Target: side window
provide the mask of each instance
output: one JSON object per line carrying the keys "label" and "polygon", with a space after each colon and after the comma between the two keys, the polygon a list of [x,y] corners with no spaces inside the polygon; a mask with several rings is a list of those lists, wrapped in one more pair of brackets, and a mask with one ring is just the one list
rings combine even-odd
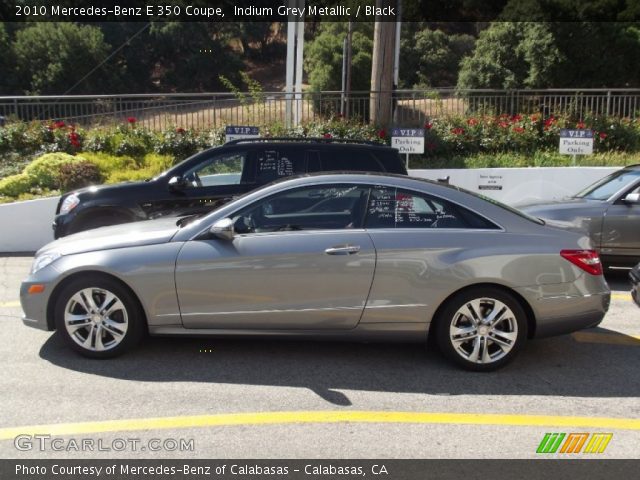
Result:
{"label": "side window", "polygon": [[247,155],[246,152],[229,152],[214,156],[202,162],[195,167],[188,171],[183,176],[187,183],[187,188],[195,188],[228,185],[237,185],[241,183],[242,172],[245,164]]}
{"label": "side window", "polygon": [[329,149],[322,151],[322,169],[325,171],[339,171],[343,170],[352,171],[369,171],[378,172],[385,171],[384,167],[377,158],[366,151],[359,151],[355,149]]}
{"label": "side window", "polygon": [[235,229],[239,234],[283,231],[360,228],[365,212],[368,193],[368,187],[352,185],[325,185],[321,186],[306,187],[287,191],[261,200],[237,212],[233,217]]}
{"label": "side window", "polygon": [[480,229],[494,229],[498,227],[482,217],[464,208],[437,197],[392,187],[376,186],[372,188],[367,210],[367,215],[365,227],[370,228],[457,228]]}
{"label": "side window", "polygon": [[304,172],[305,153],[303,149],[281,148],[274,147],[262,150],[258,150],[256,158],[257,165],[256,182],[259,185],[263,185],[281,178]]}

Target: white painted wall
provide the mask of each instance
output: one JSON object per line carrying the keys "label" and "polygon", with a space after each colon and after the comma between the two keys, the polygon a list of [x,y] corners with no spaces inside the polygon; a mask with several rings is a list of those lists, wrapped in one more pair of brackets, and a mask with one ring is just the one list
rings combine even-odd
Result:
{"label": "white painted wall", "polygon": [[[512,206],[536,201],[560,199],[578,192],[591,184],[621,167],[535,167],[533,168],[502,168],[480,169],[459,169],[409,170],[410,175],[434,180],[445,177],[450,176],[449,183],[492,198]],[[488,181],[495,181],[495,185],[502,186],[500,190],[481,189],[479,185],[488,185]],[[494,177],[489,180],[488,176]]]}
{"label": "white painted wall", "polygon": [[47,243],[53,240],[52,224],[59,197],[51,197],[47,198],[6,204],[0,204],[0,252],[34,252]]}
{"label": "white painted wall", "polygon": [[[475,192],[481,193],[511,205],[538,200],[550,200],[560,198],[577,192],[590,184],[616,170],[618,168],[604,167],[551,167],[543,168],[455,169],[421,170],[410,170],[410,175],[435,180],[450,175],[450,183]],[[30,252],[36,250],[53,240],[52,223],[59,197],[4,204],[0,204],[0,252]],[[502,190],[480,190],[479,185],[486,184],[490,179],[502,186]],[[486,176],[494,176],[493,180]]]}

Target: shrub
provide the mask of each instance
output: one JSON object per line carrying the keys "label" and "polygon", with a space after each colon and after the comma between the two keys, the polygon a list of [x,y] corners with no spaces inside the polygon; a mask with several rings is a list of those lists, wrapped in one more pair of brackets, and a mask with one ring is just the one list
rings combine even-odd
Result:
{"label": "shrub", "polygon": [[118,156],[107,153],[97,152],[81,152],[77,156],[88,161],[96,166],[103,177],[108,178],[113,172],[128,170],[133,170],[139,167],[140,163],[130,156]]}
{"label": "shrub", "polygon": [[16,197],[21,194],[29,191],[33,184],[33,177],[32,177],[25,173],[18,173],[20,174],[13,175],[0,180],[0,196]]}
{"label": "shrub", "polygon": [[33,178],[33,185],[37,186],[44,189],[58,189],[60,186],[60,167],[64,164],[74,163],[83,160],[79,158],[65,153],[49,153],[41,156],[32,162],[24,169],[24,173]]}
{"label": "shrub", "polygon": [[171,128],[158,135],[154,149],[158,153],[171,155],[177,158],[184,159],[207,147],[207,142],[204,136],[191,129],[175,128]]}
{"label": "shrub", "polygon": [[82,160],[77,162],[62,164],[59,171],[59,179],[60,189],[63,191],[67,191],[85,187],[90,185],[102,183],[103,177],[98,167],[89,161]]}

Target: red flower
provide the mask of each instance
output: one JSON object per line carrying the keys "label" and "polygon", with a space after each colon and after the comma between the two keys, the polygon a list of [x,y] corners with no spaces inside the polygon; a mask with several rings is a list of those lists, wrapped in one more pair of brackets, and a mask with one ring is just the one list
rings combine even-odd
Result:
{"label": "red flower", "polygon": [[514,127],[513,130],[517,133],[522,134],[520,133],[524,133],[525,129],[522,127]]}
{"label": "red flower", "polygon": [[585,127],[585,123],[581,121],[577,123],[576,126],[577,129],[584,129]]}
{"label": "red flower", "polygon": [[432,122],[428,122],[427,120],[424,125],[424,129],[429,130],[433,127],[433,126]]}
{"label": "red flower", "polygon": [[53,123],[53,125],[49,128],[52,129],[61,129],[65,127],[66,125],[64,121],[57,121]]}
{"label": "red flower", "polygon": [[474,126],[478,124],[478,120],[474,118],[471,118],[467,120],[467,124],[471,126]]}
{"label": "red flower", "polygon": [[502,121],[499,123],[499,127],[504,128],[508,128],[509,126],[510,125],[506,122]]}
{"label": "red flower", "polygon": [[176,133],[182,134],[186,133],[186,130],[184,128],[180,127],[176,129]]}
{"label": "red flower", "polygon": [[540,119],[539,118],[538,114],[532,114],[530,117],[530,121],[532,122],[536,122]]}
{"label": "red flower", "polygon": [[330,133],[326,133],[322,136],[327,139],[333,138],[332,137],[332,135]]}
{"label": "red flower", "polygon": [[465,131],[464,129],[460,127],[456,127],[451,130],[451,134],[452,133],[456,135],[460,135],[465,133]]}
{"label": "red flower", "polygon": [[556,120],[555,119],[553,116],[550,116],[544,123],[545,127],[549,127],[554,124]]}
{"label": "red flower", "polygon": [[511,121],[514,123],[516,122],[520,122],[522,120],[522,116],[520,114],[516,114],[511,117]]}
{"label": "red flower", "polygon": [[386,133],[385,129],[382,129],[378,131],[378,137],[382,139],[384,139],[386,137]]}
{"label": "red flower", "polygon": [[606,139],[608,135],[606,133],[602,132],[599,134],[599,138],[602,140]]}
{"label": "red flower", "polygon": [[131,124],[135,124],[137,121],[138,120],[134,117],[128,117],[127,120],[128,123]]}
{"label": "red flower", "polygon": [[74,148],[78,148],[80,147],[79,136],[75,131],[75,129],[68,134],[68,136],[71,144]]}

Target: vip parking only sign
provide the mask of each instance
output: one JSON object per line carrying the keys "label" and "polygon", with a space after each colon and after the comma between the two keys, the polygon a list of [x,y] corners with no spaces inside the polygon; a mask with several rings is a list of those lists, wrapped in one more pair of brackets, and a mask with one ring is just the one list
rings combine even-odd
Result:
{"label": "vip parking only sign", "polygon": [[227,126],[225,130],[226,138],[226,143],[234,140],[259,138],[260,134],[259,127],[255,126]]}
{"label": "vip parking only sign", "polygon": [[423,154],[425,145],[425,130],[416,128],[393,128],[391,131],[391,147],[398,149],[400,154]]}
{"label": "vip parking only sign", "polygon": [[584,129],[560,129],[560,136],[559,153],[573,155],[588,155],[593,154],[593,134],[592,130]]}

